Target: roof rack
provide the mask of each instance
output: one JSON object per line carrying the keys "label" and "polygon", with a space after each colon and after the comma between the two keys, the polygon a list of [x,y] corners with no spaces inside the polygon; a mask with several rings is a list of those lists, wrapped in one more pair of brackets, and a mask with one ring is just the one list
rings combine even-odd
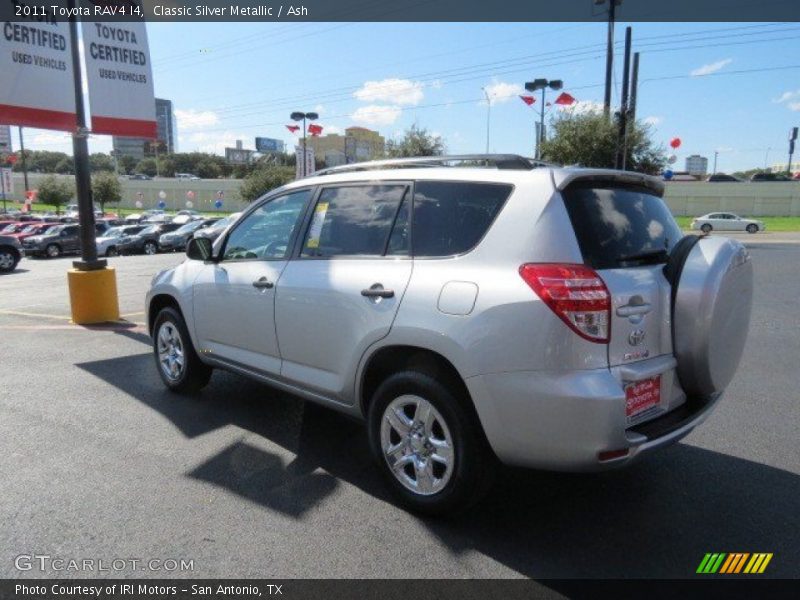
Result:
{"label": "roof rack", "polygon": [[342,173],[384,169],[450,167],[467,167],[507,169],[512,170],[529,170],[539,167],[554,165],[542,161],[513,154],[468,154],[464,155],[435,156],[423,157],[399,158],[371,161],[342,165],[324,169],[312,174],[317,176]]}

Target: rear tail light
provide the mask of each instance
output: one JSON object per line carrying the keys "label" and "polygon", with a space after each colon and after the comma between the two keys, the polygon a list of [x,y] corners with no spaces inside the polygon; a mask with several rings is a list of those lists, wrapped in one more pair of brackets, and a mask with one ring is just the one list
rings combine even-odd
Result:
{"label": "rear tail light", "polygon": [[573,264],[541,264],[531,263],[522,265],[519,270],[521,276],[533,290],[549,307],[561,319],[574,331],[583,338],[596,343],[608,343],[610,331],[610,319],[611,301],[609,292],[604,282],[594,270],[583,265]]}

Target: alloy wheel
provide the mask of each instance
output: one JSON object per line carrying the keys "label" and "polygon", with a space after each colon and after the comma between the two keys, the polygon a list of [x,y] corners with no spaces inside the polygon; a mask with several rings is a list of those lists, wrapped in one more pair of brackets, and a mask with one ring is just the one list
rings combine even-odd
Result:
{"label": "alloy wheel", "polygon": [[179,380],[183,374],[186,364],[185,359],[183,342],[175,324],[170,321],[166,321],[160,326],[157,336],[157,348],[159,363],[163,373],[170,381],[175,382]]}
{"label": "alloy wheel", "polygon": [[390,402],[384,411],[381,424],[381,445],[383,453],[392,474],[407,489],[417,494],[427,496],[437,493],[445,487],[453,475],[455,451],[450,431],[443,417],[429,401],[416,395],[404,395]]}

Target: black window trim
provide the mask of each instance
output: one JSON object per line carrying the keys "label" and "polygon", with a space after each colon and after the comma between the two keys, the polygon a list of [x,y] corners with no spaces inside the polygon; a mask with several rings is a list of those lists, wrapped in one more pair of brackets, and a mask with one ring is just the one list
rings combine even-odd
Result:
{"label": "black window trim", "polygon": [[[410,193],[410,197],[414,198],[415,180],[400,179],[372,180],[363,180],[342,182],[320,185],[310,203],[302,225],[301,232],[296,241],[294,251],[291,256],[291,260],[305,261],[328,260],[412,260],[411,247],[408,255],[386,255],[386,247],[390,238],[404,198]],[[302,252],[314,212],[322,194],[326,189],[350,187],[381,186],[404,186],[406,190],[398,206],[386,239],[384,243],[384,253],[380,255],[345,255],[323,256],[303,256]],[[413,229],[409,222],[409,244],[411,244],[413,236]],[[410,219],[413,215],[413,200],[410,215]]]}
{"label": "black window trim", "polygon": [[[292,260],[299,232],[304,226],[309,207],[314,204],[319,191],[319,186],[301,186],[287,189],[282,187],[267,193],[265,196],[253,202],[251,206],[243,212],[241,216],[227,233],[221,244],[217,262],[228,264],[243,262],[271,262]],[[300,227],[296,228],[287,245],[287,252],[285,256],[280,258],[272,257],[265,257],[226,259],[224,257],[229,239],[233,232],[252,214],[267,204],[282,197],[305,191],[310,192],[309,197],[301,211]]]}

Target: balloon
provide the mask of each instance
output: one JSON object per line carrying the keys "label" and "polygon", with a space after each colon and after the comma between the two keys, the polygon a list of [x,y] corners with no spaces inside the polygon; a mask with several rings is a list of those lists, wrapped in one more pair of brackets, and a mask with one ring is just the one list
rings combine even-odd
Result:
{"label": "balloon", "polygon": [[166,198],[167,196],[166,192],[164,190],[160,190],[162,191],[159,191],[158,195],[162,200]]}
{"label": "balloon", "polygon": [[663,176],[665,180],[671,180],[674,174],[672,170],[667,169],[667,170],[664,171]]}
{"label": "balloon", "polygon": [[135,207],[138,209],[141,209],[143,205],[141,201],[139,200],[138,199],[135,203]]}
{"label": "balloon", "polygon": [[193,206],[193,204],[191,200],[187,200],[186,205],[187,208],[191,209]]}
{"label": "balloon", "polygon": [[680,147],[682,142],[680,138],[676,137],[670,141],[670,146],[674,149],[678,149],[676,148]]}
{"label": "balloon", "polygon": [[192,191],[190,190],[186,192],[186,194],[187,198],[191,199],[195,197],[195,193]]}
{"label": "balloon", "polygon": [[677,156],[674,154],[673,154],[668,157],[668,163],[670,164],[674,164],[677,160]]}
{"label": "balloon", "polygon": [[218,200],[220,199],[216,200],[214,204],[215,208],[219,209],[222,208],[223,204],[222,200]]}
{"label": "balloon", "polygon": [[163,209],[162,210],[166,208],[166,203],[164,200],[160,200],[157,205],[159,209]]}

